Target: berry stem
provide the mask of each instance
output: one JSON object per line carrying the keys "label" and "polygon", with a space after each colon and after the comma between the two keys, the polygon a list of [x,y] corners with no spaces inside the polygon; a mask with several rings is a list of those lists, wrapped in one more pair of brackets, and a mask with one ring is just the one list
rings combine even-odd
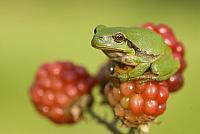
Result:
{"label": "berry stem", "polygon": [[128,134],[135,134],[135,129],[137,129],[133,127],[129,129]]}
{"label": "berry stem", "polygon": [[128,134],[149,134],[149,127],[146,123],[145,125],[140,125],[137,127],[133,127],[129,129]]}
{"label": "berry stem", "polygon": [[114,126],[117,124],[118,120],[118,118],[114,117],[111,123],[112,123],[113,127]]}
{"label": "berry stem", "polygon": [[116,119],[118,118],[114,118],[113,121],[109,122],[105,119],[100,116],[93,110],[94,98],[93,94],[91,93],[90,92],[91,99],[91,103],[88,105],[87,110],[88,114],[95,119],[100,123],[106,127],[108,127],[106,128],[112,132],[112,133],[117,134],[121,134],[120,130],[116,127],[116,124],[118,120]]}
{"label": "berry stem", "polygon": [[88,112],[90,115],[91,116],[97,120],[97,121],[105,126],[112,132],[115,134],[121,134],[121,132],[115,127],[113,123],[110,123],[106,121],[106,120],[102,118],[93,111],[92,107],[89,107],[88,110]]}

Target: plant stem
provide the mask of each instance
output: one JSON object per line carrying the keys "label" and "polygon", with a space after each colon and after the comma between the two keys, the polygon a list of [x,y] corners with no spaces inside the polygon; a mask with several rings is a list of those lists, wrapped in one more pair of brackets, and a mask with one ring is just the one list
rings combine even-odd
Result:
{"label": "plant stem", "polygon": [[135,134],[135,129],[137,128],[133,128],[133,127],[129,129],[128,134]]}
{"label": "plant stem", "polygon": [[91,107],[89,107],[87,111],[88,111],[88,113],[100,123],[107,127],[112,133],[113,131],[113,134],[121,134],[121,132],[117,129],[113,123],[109,123],[109,122],[102,118],[93,111]]}

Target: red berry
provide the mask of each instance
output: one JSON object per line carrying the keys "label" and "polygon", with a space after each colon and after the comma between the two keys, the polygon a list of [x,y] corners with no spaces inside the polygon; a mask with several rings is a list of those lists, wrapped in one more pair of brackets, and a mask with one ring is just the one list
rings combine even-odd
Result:
{"label": "red berry", "polygon": [[120,85],[121,93],[125,96],[132,96],[134,92],[135,88],[135,86],[131,83],[133,82],[125,82],[127,83],[123,83]]}
{"label": "red berry", "polygon": [[176,74],[170,77],[167,81],[167,82],[169,89],[170,92],[173,92],[178,90],[183,86],[184,80],[181,73],[179,72],[176,73]]}
{"label": "red berry", "polygon": [[77,74],[71,71],[71,70],[67,70],[63,72],[62,75],[62,79],[63,79],[65,83],[71,83],[76,82],[77,77],[78,78]]}
{"label": "red berry", "polygon": [[[116,88],[114,88],[112,89],[113,97],[118,101],[120,101],[122,99],[123,95],[122,95],[120,90]],[[125,97],[124,96],[124,98],[125,98]]]}
{"label": "red berry", "polygon": [[79,93],[77,88],[76,85],[71,84],[67,84],[64,89],[64,93],[68,95],[68,97],[73,98],[79,97]]}
{"label": "red berry", "polygon": [[55,76],[61,75],[60,74],[62,71],[62,65],[58,62],[57,62],[53,64],[49,64],[48,69],[49,73]]}
{"label": "red berry", "polygon": [[38,85],[43,88],[46,89],[47,87],[47,89],[51,87],[51,80],[50,79],[46,77],[47,78],[38,78]]}
{"label": "red berry", "polygon": [[145,102],[145,107],[144,108],[145,114],[153,116],[155,116],[158,108],[158,104],[157,101],[153,100],[149,100]]}
{"label": "red berry", "polygon": [[157,84],[161,86],[169,87],[168,86],[166,81],[165,81],[159,81]]}
{"label": "red berry", "polygon": [[[40,113],[49,118],[56,123],[72,123],[78,121],[81,117],[81,113],[73,113],[73,108],[75,105],[79,108],[80,112],[82,112],[82,108],[86,106],[89,101],[89,100],[84,98],[88,98],[88,94],[93,86],[95,81],[88,73],[83,67],[77,66],[69,62],[54,62],[56,63],[45,64],[40,67],[37,72],[35,79],[31,88],[31,96],[36,108],[37,108]],[[85,103],[78,103],[79,101],[83,101]]]}
{"label": "red berry", "polygon": [[134,81],[133,82],[135,86],[135,93],[143,93],[145,91],[143,90],[147,90],[146,89],[147,84],[145,83],[141,83],[139,80],[137,81],[138,80]]}
{"label": "red berry", "polygon": [[132,111],[134,115],[138,116],[142,114],[143,113],[144,101],[143,97],[139,94],[135,94],[135,95],[131,97],[129,106]]}
{"label": "red berry", "polygon": [[155,26],[153,23],[150,22],[146,23],[142,26],[147,29],[154,30],[154,26]]}
{"label": "red berry", "polygon": [[[106,96],[108,96],[109,92],[112,91],[112,87],[113,88],[111,84],[109,83],[107,83],[104,88],[103,94]],[[120,91],[120,90],[119,89],[119,91]]]}
{"label": "red berry", "polygon": [[156,85],[151,82],[147,84],[149,85],[146,86],[146,89],[143,94],[143,95],[146,101],[147,100],[153,100],[157,98],[158,94],[158,92],[157,85]]}
{"label": "red berry", "polygon": [[164,86],[159,86],[159,92],[156,100],[158,103],[159,104],[164,104],[167,100],[169,95],[168,91],[168,87]]}
{"label": "red berry", "polygon": [[158,106],[157,111],[156,115],[157,113],[157,116],[163,114],[166,109],[166,103],[163,104],[159,105]]}
{"label": "red berry", "polygon": [[[34,88],[36,89],[31,91],[32,99],[33,99],[35,103],[40,103],[41,101],[43,95],[44,97],[44,89],[43,89],[39,87],[35,86]],[[32,88],[33,88],[33,87],[32,86]]]}
{"label": "red berry", "polygon": [[116,100],[112,92],[109,92],[108,95],[108,100],[111,106],[116,106],[116,104],[118,104],[117,98]]}
{"label": "red berry", "polygon": [[177,54],[181,55],[182,59],[184,55],[184,47],[181,42],[176,42],[175,47],[172,51],[174,52],[172,53],[179,53]]}
{"label": "red berry", "polygon": [[47,106],[52,106],[54,103],[54,98],[55,98],[54,94],[50,91],[47,90],[42,97],[42,103]]}
{"label": "red berry", "polygon": [[64,123],[64,110],[61,108],[57,107],[53,107],[50,112],[49,115],[50,119],[51,119],[57,123]]}
{"label": "red berry", "polygon": [[64,87],[64,83],[62,82],[63,81],[58,78],[54,78],[56,79],[52,79],[51,83],[52,81],[52,85],[51,85],[53,90],[58,91],[62,91],[60,90]]}
{"label": "red berry", "polygon": [[57,92],[59,93],[56,93],[55,98],[56,96],[56,102],[59,106],[64,108],[65,107],[69,105],[71,100],[69,99],[71,98],[67,96],[61,92]]}

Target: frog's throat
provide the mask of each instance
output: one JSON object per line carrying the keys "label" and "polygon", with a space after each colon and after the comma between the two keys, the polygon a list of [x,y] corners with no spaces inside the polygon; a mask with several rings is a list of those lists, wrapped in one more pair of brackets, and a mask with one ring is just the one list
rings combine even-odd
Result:
{"label": "frog's throat", "polygon": [[110,48],[106,46],[105,46],[91,45],[95,48],[98,49],[99,49],[103,51],[117,52],[125,53],[126,51],[126,50],[114,48],[110,47]]}

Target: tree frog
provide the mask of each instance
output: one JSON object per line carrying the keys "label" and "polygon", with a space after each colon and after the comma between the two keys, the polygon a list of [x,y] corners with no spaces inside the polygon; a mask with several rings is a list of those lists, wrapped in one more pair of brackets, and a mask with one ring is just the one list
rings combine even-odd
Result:
{"label": "tree frog", "polygon": [[[95,29],[93,38],[91,42],[93,47],[101,50],[112,60],[125,65],[132,66],[134,67],[130,70],[117,76],[121,82],[127,81],[135,79],[141,79],[161,81],[167,79],[175,73],[179,68],[180,64],[173,56],[170,48],[164,41],[160,35],[150,30],[142,28],[134,27],[109,27],[102,25],[98,25]],[[150,74],[144,72],[151,72]]]}

